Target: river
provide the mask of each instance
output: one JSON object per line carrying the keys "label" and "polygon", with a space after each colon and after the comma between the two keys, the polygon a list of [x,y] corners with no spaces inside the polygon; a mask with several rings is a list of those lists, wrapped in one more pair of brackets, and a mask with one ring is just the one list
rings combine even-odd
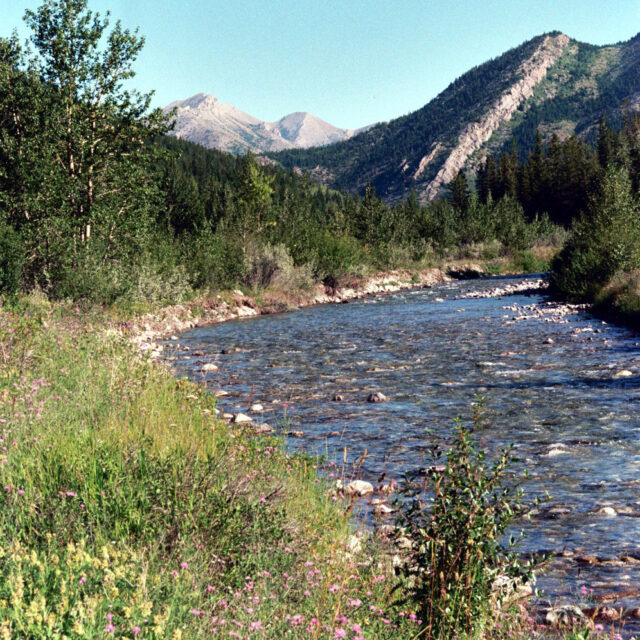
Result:
{"label": "river", "polygon": [[[474,436],[490,455],[513,443],[517,472],[529,471],[522,485],[528,498],[549,493],[551,500],[537,509],[531,520],[522,523],[526,536],[521,547],[524,552],[562,551],[537,584],[552,601],[578,598],[581,586],[594,590],[594,597],[625,606],[640,606],[640,336],[580,311],[566,314],[539,292],[495,297],[492,290],[519,283],[519,278],[490,278],[472,281],[460,281],[340,304],[306,308],[287,313],[233,321],[188,331],[164,346],[176,372],[202,381],[202,361],[215,362],[220,370],[205,375],[209,388],[229,391],[219,404],[224,411],[247,411],[248,404],[261,403],[265,410],[258,419],[303,437],[288,437],[288,447],[323,454],[348,468],[367,451],[360,473],[364,480],[399,479],[405,471],[423,468],[430,438],[447,439],[456,415],[469,422],[472,403],[482,399],[485,418]],[[387,403],[367,403],[367,395],[378,390],[390,398]]]}

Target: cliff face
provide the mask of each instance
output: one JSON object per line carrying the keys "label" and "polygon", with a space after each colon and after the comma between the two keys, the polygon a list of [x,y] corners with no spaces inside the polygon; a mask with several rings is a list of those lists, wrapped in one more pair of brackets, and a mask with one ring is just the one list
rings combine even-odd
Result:
{"label": "cliff face", "polygon": [[345,190],[362,192],[369,182],[375,187],[377,194],[389,203],[400,201],[414,191],[423,202],[434,199],[460,170],[473,172],[485,154],[496,154],[509,147],[515,138],[522,153],[532,148],[538,129],[547,141],[553,134],[591,137],[603,112],[610,123],[620,123],[625,109],[640,109],[640,34],[626,43],[600,47],[578,42],[558,32],[537,37],[467,72],[420,110],[384,124],[379,124],[347,140],[319,149],[292,150],[270,155],[274,160],[286,167],[306,172],[325,185]]}
{"label": "cliff face", "polygon": [[556,36],[546,36],[541,44],[531,57],[523,61],[517,73],[522,77],[502,94],[495,103],[480,120],[468,124],[458,138],[458,143],[445,160],[437,174],[427,185],[423,192],[422,200],[429,200],[436,196],[442,186],[450,182],[465,166],[470,157],[483,146],[504,123],[510,120],[519,107],[528,99],[532,97],[535,88],[546,75],[548,69],[557,62],[563,51],[571,41],[564,33]]}

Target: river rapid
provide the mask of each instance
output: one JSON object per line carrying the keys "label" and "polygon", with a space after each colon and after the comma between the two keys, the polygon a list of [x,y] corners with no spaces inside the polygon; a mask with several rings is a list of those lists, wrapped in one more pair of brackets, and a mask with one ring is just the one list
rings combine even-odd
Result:
{"label": "river rapid", "polygon": [[[230,393],[218,404],[223,411],[248,413],[248,405],[262,403],[264,411],[253,418],[297,435],[288,437],[289,447],[326,455],[348,470],[367,451],[359,476],[374,483],[385,473],[384,483],[430,464],[426,457],[432,437],[447,442],[456,415],[468,423],[473,403],[483,398],[484,419],[474,435],[490,457],[511,443],[518,461],[512,469],[530,474],[522,483],[526,498],[548,494],[552,497],[521,524],[526,534],[521,549],[526,553],[549,551],[559,554],[537,583],[551,601],[580,598],[583,585],[596,599],[622,607],[640,607],[640,335],[604,322],[581,309],[570,310],[550,302],[543,292],[498,296],[494,290],[520,284],[520,278],[488,278],[474,281],[460,281],[340,304],[319,306],[194,329],[165,344],[165,354],[176,372]],[[378,391],[388,396],[389,402],[367,403],[368,394]],[[202,373],[203,362],[217,364],[218,371]]]}

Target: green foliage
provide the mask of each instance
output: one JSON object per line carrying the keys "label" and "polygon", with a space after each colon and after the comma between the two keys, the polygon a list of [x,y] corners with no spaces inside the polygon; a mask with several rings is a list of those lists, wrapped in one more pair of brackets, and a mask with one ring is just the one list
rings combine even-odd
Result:
{"label": "green foliage", "polygon": [[109,32],[109,21],[88,10],[86,0],[46,0],[37,10],[25,12],[36,56],[28,61],[16,42],[2,44],[0,94],[0,152],[9,167],[0,177],[0,193],[10,224],[21,233],[26,246],[27,263],[23,272],[26,285],[58,288],[67,274],[77,273],[83,264],[118,262],[138,252],[160,203],[156,177],[149,170],[152,148],[144,142],[166,130],[161,111],[149,111],[150,96],[124,89],[124,82],[134,76],[132,65],[145,41],[117,23]]}
{"label": "green foliage", "polygon": [[25,258],[23,242],[20,236],[14,229],[0,221],[0,295],[13,295],[19,290],[20,284],[20,278]]}
{"label": "green foliage", "polygon": [[353,267],[362,262],[362,251],[357,241],[349,236],[335,236],[326,232],[318,235],[314,260],[316,277],[329,286],[335,286],[339,278],[344,275]]}
{"label": "green foliage", "polygon": [[424,483],[413,477],[405,484],[400,502],[399,533],[409,547],[409,555],[402,571],[411,584],[411,598],[419,609],[424,638],[446,640],[450,638],[474,637],[496,612],[500,603],[514,587],[532,581],[532,567],[521,563],[514,551],[516,542],[511,538],[505,548],[503,540],[514,520],[525,513],[520,490],[506,474],[511,458],[510,450],[504,450],[496,461],[490,463],[473,442],[472,433],[457,420],[452,448],[444,454],[436,444],[432,447],[431,455],[433,464]]}
{"label": "green foliage", "polygon": [[631,184],[628,174],[624,169],[610,167],[604,176],[597,192],[591,199],[586,215],[576,222],[566,245],[553,263],[552,286],[564,295],[577,300],[593,300],[597,293],[617,272],[640,268],[640,209],[636,198],[632,195]]}

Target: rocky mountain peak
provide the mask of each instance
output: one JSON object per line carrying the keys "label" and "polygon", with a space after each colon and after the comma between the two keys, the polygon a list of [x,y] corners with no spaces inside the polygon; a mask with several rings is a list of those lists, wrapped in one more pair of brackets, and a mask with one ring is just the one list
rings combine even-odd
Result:
{"label": "rocky mountain peak", "polygon": [[354,135],[354,130],[338,128],[306,112],[294,112],[274,122],[266,122],[252,116],[229,104],[220,102],[216,97],[202,92],[185,100],[173,102],[165,108],[165,113],[176,108],[176,127],[173,135],[204,146],[234,153],[244,153],[249,150],[256,152],[269,152],[295,148],[306,148],[314,146],[321,146],[347,139]]}

